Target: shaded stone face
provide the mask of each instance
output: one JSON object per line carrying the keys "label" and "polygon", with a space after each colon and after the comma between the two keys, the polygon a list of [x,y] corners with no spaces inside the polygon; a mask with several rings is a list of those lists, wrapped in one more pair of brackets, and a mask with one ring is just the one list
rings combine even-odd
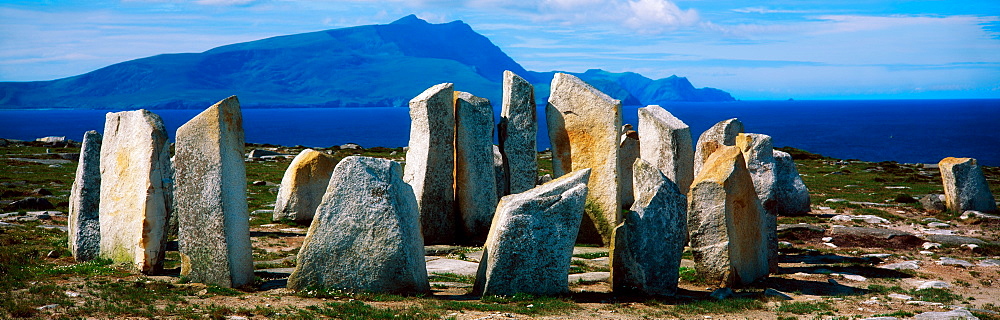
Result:
{"label": "shaded stone face", "polygon": [[409,102],[411,122],[410,136],[403,181],[411,185],[416,196],[418,209],[420,213],[423,236],[427,244],[449,244],[454,242],[455,236],[459,221],[454,209],[455,194],[454,190],[455,150],[454,145],[455,129],[454,91],[452,83],[442,83],[429,88]]}
{"label": "shaded stone face", "polygon": [[682,193],[687,193],[694,175],[694,150],[690,128],[685,123],[657,105],[652,105],[638,109],[639,129],[639,139],[642,146],[640,157],[654,166],[670,179],[677,184]]}
{"label": "shaded stone face", "polygon": [[697,142],[694,159],[694,175],[697,176],[706,161],[715,151],[723,146],[736,146],[736,138],[738,134],[743,132],[743,125],[738,119],[734,118],[719,122],[701,134]]}
{"label": "shaded stone face", "polygon": [[331,155],[311,149],[305,149],[294,158],[284,173],[276,200],[272,219],[276,221],[287,219],[302,223],[307,223],[311,221],[327,187],[333,170],[337,163],[336,158]]}
{"label": "shaded stone face", "polygon": [[747,168],[750,173],[757,196],[763,209],[762,227],[769,254],[769,268],[771,272],[778,272],[778,262],[777,233],[776,234],[778,201],[775,195],[775,189],[777,181],[776,162],[773,156],[773,144],[770,136],[762,134],[746,133],[739,133],[736,139],[736,145],[741,151],[746,162]]}
{"label": "shaded stone face", "polygon": [[562,177],[524,192],[503,197],[498,205],[479,267],[473,293],[485,295],[513,295],[519,292],[542,295],[550,295],[568,292],[568,271],[576,236],[580,226],[587,190],[586,184],[591,170],[585,169],[570,173]]}
{"label": "shaded stone face", "polygon": [[798,172],[797,167],[790,154],[774,149],[773,154],[775,161],[775,174],[776,178],[773,196],[775,200],[774,212],[778,215],[787,215],[791,216],[804,214],[810,211],[810,196],[807,187]]}
{"label": "shaded stone face", "polygon": [[981,168],[974,158],[959,158],[949,157],[940,161],[938,165],[942,176],[946,205],[949,210],[956,212],[971,210],[985,212],[996,212],[997,208],[995,199],[984,176]]}
{"label": "shaded stone face", "polygon": [[295,290],[318,288],[345,290],[352,292],[371,292],[405,294],[429,292],[417,204],[412,188],[403,181],[400,165],[392,160],[352,156],[344,159],[338,164],[330,180],[330,184],[298,254],[296,268],[288,280],[288,288]]}
{"label": "shaded stone face", "polygon": [[535,187],[538,172],[537,155],[537,123],[536,106],[533,86],[527,81],[510,71],[504,71],[503,96],[501,118],[498,128],[499,145],[504,158],[504,166],[508,176],[508,189],[497,191],[502,195],[519,193]]}
{"label": "shaded stone face", "polygon": [[100,228],[101,232],[100,256],[118,263],[125,263],[145,273],[154,273],[161,270],[166,241],[167,223],[171,208],[172,178],[171,174],[169,146],[166,133],[160,117],[146,110],[107,113],[101,152]]}
{"label": "shaded stone face", "polygon": [[[618,164],[621,121],[621,102],[601,92],[572,75],[557,73],[551,82],[551,92],[546,110],[549,138],[552,144],[553,154],[553,171],[557,177],[569,172],[589,168],[593,169],[588,185],[588,198],[595,204],[588,214],[591,224],[583,226],[597,232],[604,243],[610,243],[612,229],[618,224],[620,217],[620,202],[619,179],[620,169]],[[581,234],[587,234],[587,230],[582,230]]]}
{"label": "shaded stone face", "polygon": [[463,92],[455,91],[456,124],[455,150],[455,185],[458,213],[461,218],[463,241],[480,242],[485,240],[498,199],[497,194],[496,172],[494,168],[493,147],[492,141],[494,124],[492,106],[488,100]]}
{"label": "shaded stone face", "polygon": [[174,163],[176,181],[175,208],[179,227],[178,238],[181,257],[181,274],[192,281],[228,287],[238,287],[250,284],[253,279],[253,265],[249,232],[249,216],[246,199],[246,176],[243,154],[245,142],[240,105],[236,97],[232,96],[208,108],[177,129]]}
{"label": "shaded stone face", "polygon": [[640,140],[637,132],[631,129],[631,125],[624,125],[628,130],[622,130],[623,133],[620,140],[619,149],[619,166],[620,170],[619,179],[619,189],[622,209],[626,209],[632,206],[634,201],[633,192],[633,180],[632,165],[640,155]]}
{"label": "shaded stone face", "polygon": [[95,131],[87,131],[83,138],[78,166],[72,187],[69,205],[69,214],[67,225],[69,232],[68,238],[70,250],[77,261],[88,261],[98,257],[100,246],[100,223],[99,219],[101,178],[100,169],[100,153],[102,141],[102,135]]}

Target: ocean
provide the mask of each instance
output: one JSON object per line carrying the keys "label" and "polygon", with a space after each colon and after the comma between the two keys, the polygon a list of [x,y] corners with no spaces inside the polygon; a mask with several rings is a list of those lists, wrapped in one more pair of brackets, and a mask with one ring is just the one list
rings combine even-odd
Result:
{"label": "ocean", "polygon": [[[799,100],[787,101],[683,102],[664,104],[665,108],[690,126],[694,141],[705,130],[722,119],[737,118],[743,122],[746,132],[770,134],[776,147],[789,146],[836,158],[872,161],[895,161],[903,163],[935,163],[948,156],[977,158],[982,165],[1000,166],[1000,100],[876,100],[832,101]],[[407,145],[409,133],[408,108],[318,108],[314,109],[243,109],[246,142],[294,146],[325,147],[347,143],[356,143],[364,147],[399,147]],[[0,110],[0,138],[31,140],[46,136],[65,136],[70,139],[80,141],[87,130],[103,131],[104,116],[108,110],[49,110]],[[171,137],[178,127],[197,114],[201,110],[151,110],[162,117]],[[543,150],[549,147],[545,125],[544,106],[539,106],[538,148]],[[637,106],[627,106],[623,108],[623,122],[637,125]],[[495,103],[495,115],[499,118],[499,103]]]}

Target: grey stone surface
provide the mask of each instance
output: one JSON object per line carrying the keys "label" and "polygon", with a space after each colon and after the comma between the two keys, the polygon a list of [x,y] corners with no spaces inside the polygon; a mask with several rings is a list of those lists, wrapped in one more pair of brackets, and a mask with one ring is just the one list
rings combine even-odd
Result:
{"label": "grey stone surface", "polygon": [[331,155],[311,149],[305,149],[294,158],[285,171],[283,175],[272,214],[272,220],[276,221],[287,219],[303,224],[307,224],[312,220],[316,209],[319,205],[325,192],[337,160]]}
{"label": "grey stone surface", "polygon": [[694,150],[691,132],[689,126],[658,105],[652,105],[638,109],[639,133],[640,144],[644,147],[640,150],[641,158],[649,162],[658,169],[672,181],[676,183],[681,192],[686,194],[694,177]]}
{"label": "grey stone surface", "polygon": [[510,190],[508,183],[509,181],[502,153],[501,152],[499,146],[493,144],[493,166],[497,193],[497,199],[509,194],[507,190]]}
{"label": "grey stone surface", "polygon": [[970,237],[954,235],[929,234],[921,236],[928,241],[933,242],[939,243],[945,245],[953,245],[955,246],[965,244],[970,244],[983,245],[988,243],[981,239]]}
{"label": "grey stone surface", "polygon": [[757,196],[763,211],[762,219],[765,242],[768,248],[769,272],[778,272],[778,254],[776,229],[778,200],[775,196],[775,189],[777,182],[776,161],[773,155],[773,146],[771,137],[763,134],[745,133],[739,133],[736,138],[736,144],[742,153],[747,169],[750,173]]}
{"label": "grey stone surface", "polygon": [[982,169],[974,158],[959,158],[949,157],[939,161],[939,166],[942,177],[947,209],[956,212],[963,212],[967,210],[972,210],[984,212],[997,212],[996,201],[983,174]]}
{"label": "grey stone surface", "polygon": [[774,185],[773,196],[775,200],[773,210],[778,215],[799,215],[804,214],[810,211],[810,197],[808,189],[798,172],[797,167],[790,154],[779,150],[773,150],[773,156],[775,160],[775,175],[776,179]]}
{"label": "grey stone surface", "polygon": [[963,212],[959,219],[963,219],[975,218],[989,220],[1000,220],[1000,216],[996,215],[988,214],[977,211],[972,210],[968,210]]}
{"label": "grey stone surface", "polygon": [[400,165],[390,160],[352,156],[342,160],[335,169],[328,188],[298,255],[296,268],[288,280],[288,288],[295,290],[322,288],[362,292],[381,292],[402,294],[430,292],[420,230],[420,221],[413,189],[403,181]]}
{"label": "grey stone surface", "polygon": [[455,151],[454,145],[455,131],[454,89],[452,83],[442,83],[429,88],[409,102],[411,123],[409,142],[404,170],[404,181],[411,185],[416,196],[423,237],[427,244],[449,244],[454,241],[458,220],[454,209],[455,193],[454,187]]}
{"label": "grey stone surface", "polygon": [[994,259],[985,259],[978,262],[977,265],[983,267],[996,267],[1000,266],[1000,260]]}
{"label": "grey stone surface", "polygon": [[920,262],[915,260],[911,260],[909,261],[904,261],[895,263],[887,264],[879,266],[880,268],[896,270],[915,270],[920,268]]}
{"label": "grey stone surface", "polygon": [[926,312],[915,315],[912,319],[915,320],[979,320],[979,318],[973,315],[970,311],[963,309],[955,309],[955,310],[944,312]]}
{"label": "grey stone surface", "polygon": [[777,232],[796,231],[806,231],[818,233],[822,233],[826,231],[823,227],[819,226],[812,225],[804,223],[799,223],[797,224],[781,224],[776,227]]}
{"label": "grey stone surface", "polygon": [[738,119],[734,118],[718,122],[700,135],[697,141],[693,162],[693,172],[696,177],[699,173],[701,168],[707,159],[718,149],[722,146],[736,146],[736,138],[738,134],[743,132],[743,125]]}
{"label": "grey stone surface", "polygon": [[485,295],[512,295],[519,292],[542,295],[558,294],[568,292],[568,271],[575,241],[581,222],[587,191],[587,181],[591,173],[590,168],[572,172],[550,182],[521,193],[503,197],[498,206],[478,271],[473,293]]}
{"label": "grey stone surface", "polygon": [[617,292],[635,291],[653,295],[673,296],[677,290],[679,266],[686,241],[687,197],[681,193],[676,184],[649,163],[641,159],[636,159],[633,166],[633,181],[635,202],[623,219],[622,224],[615,228],[611,249],[611,258],[612,288]]}
{"label": "grey stone surface", "polygon": [[441,258],[426,261],[426,270],[429,276],[435,273],[450,273],[468,276],[475,276],[478,271],[478,263],[474,262],[453,259]]}
{"label": "grey stone surface", "polygon": [[610,272],[584,272],[586,273],[569,274],[567,278],[569,283],[574,283],[582,281],[588,281],[592,282],[607,281],[610,279]]}
{"label": "grey stone surface", "polygon": [[499,191],[502,195],[519,193],[535,187],[538,172],[537,153],[537,112],[533,86],[527,81],[510,71],[504,71],[501,119],[498,128],[498,139],[508,180],[508,189]]}
{"label": "grey stone surface", "polygon": [[462,241],[476,243],[485,240],[498,201],[492,137],[494,124],[492,107],[489,100],[464,92],[455,91],[456,128],[455,145],[455,200],[459,216],[462,222],[461,229]]}
{"label": "grey stone surface", "polygon": [[232,96],[211,106],[177,129],[174,160],[175,178],[175,213],[178,217],[179,229],[178,237],[181,260],[181,274],[191,281],[228,287],[240,287],[250,284],[254,278],[249,229],[249,215],[246,197],[246,172],[243,157],[245,142],[241,109],[237,96]]}
{"label": "grey stone surface", "polygon": [[919,203],[921,204],[924,209],[930,212],[942,212],[948,209],[947,208],[945,202],[945,194],[927,194],[919,199]]}
{"label": "grey stone surface", "polygon": [[88,261],[97,257],[100,249],[100,227],[99,220],[101,176],[100,169],[100,152],[102,140],[102,135],[95,131],[87,131],[82,141],[81,152],[69,201],[69,217],[67,221],[67,226],[69,230],[68,245],[73,257],[78,261]]}
{"label": "grey stone surface", "polygon": [[971,267],[975,266],[975,265],[969,262],[964,260],[947,257],[940,257],[938,263],[942,265],[952,266]]}
{"label": "grey stone surface", "polygon": [[161,270],[165,252],[167,224],[172,206],[172,173],[167,135],[160,117],[146,110],[107,113],[101,150],[100,228],[101,232],[100,256],[118,263],[123,263],[145,273],[154,273]]}
{"label": "grey stone surface", "polygon": [[633,190],[633,170],[632,165],[640,155],[640,142],[637,131],[631,130],[631,125],[625,125],[628,130],[623,130],[619,146],[619,169],[620,167],[619,181],[620,187],[619,187],[622,209],[627,209],[631,207],[634,201]]}

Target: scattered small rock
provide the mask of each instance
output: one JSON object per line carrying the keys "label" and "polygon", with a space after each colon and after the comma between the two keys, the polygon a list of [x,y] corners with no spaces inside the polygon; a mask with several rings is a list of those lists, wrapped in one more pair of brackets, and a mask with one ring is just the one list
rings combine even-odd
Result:
{"label": "scattered small rock", "polygon": [[950,245],[957,246],[963,244],[972,244],[983,245],[987,243],[981,239],[963,236],[951,235],[930,234],[923,237],[928,241],[939,243],[943,245]]}
{"label": "scattered small rock", "polygon": [[967,261],[948,257],[941,257],[937,263],[943,265],[959,266],[966,267],[972,267],[975,266],[971,263]]}
{"label": "scattered small rock", "polygon": [[932,249],[938,248],[942,247],[940,243],[926,242],[922,244],[922,247],[925,249]]}
{"label": "scattered small rock", "polygon": [[951,225],[946,223],[938,222],[932,222],[927,224],[928,227],[939,228],[944,228],[951,227]]}
{"label": "scattered small rock", "polygon": [[764,296],[778,299],[783,300],[793,300],[793,298],[784,293],[774,289],[770,288],[769,288],[764,291]]}
{"label": "scattered small rock", "polygon": [[54,195],[53,194],[51,191],[44,188],[37,188],[32,191],[32,194],[40,196]]}
{"label": "scattered small rock", "polygon": [[894,293],[887,295],[889,298],[901,300],[911,300],[914,299],[910,296],[902,294]]}
{"label": "scattered small rock", "polygon": [[905,261],[896,263],[888,264],[880,266],[880,268],[890,269],[897,270],[915,270],[920,268],[919,265],[920,262],[916,260],[911,260],[909,261]]}
{"label": "scattered small rock", "polygon": [[892,254],[888,253],[877,253],[875,254],[865,254],[861,256],[864,258],[873,258],[884,259],[892,256]]}
{"label": "scattered small rock", "polygon": [[979,262],[978,265],[984,267],[996,267],[1000,266],[1000,260],[994,259],[984,259]]}
{"label": "scattered small rock", "polygon": [[933,255],[934,253],[935,252],[924,250],[920,251],[917,252],[924,255]]}
{"label": "scattered small rock", "polygon": [[[979,318],[973,315],[970,311],[963,309],[956,309],[951,311],[945,312],[925,312],[917,315],[912,318],[915,320],[961,320],[965,319],[972,320],[978,320]],[[940,305],[939,303],[936,305]]]}
{"label": "scattered small rock", "polygon": [[984,213],[977,211],[970,210],[963,212],[959,219],[965,219],[974,218],[994,220],[1000,220],[1000,216],[989,214]]}
{"label": "scattered small rock", "polygon": [[919,290],[922,289],[937,288],[942,289],[946,289],[951,287],[952,286],[948,283],[943,281],[926,281],[919,285],[917,289]]}
{"label": "scattered small rock", "polygon": [[713,291],[710,295],[712,297],[718,300],[723,300],[731,297],[735,294],[734,293],[731,288],[725,287],[727,288],[720,288]]}
{"label": "scattered small rock", "polygon": [[53,309],[60,306],[58,305],[60,304],[49,304],[47,305],[46,305],[36,308],[38,310],[44,310]]}
{"label": "scattered small rock", "polygon": [[7,206],[7,209],[27,209],[46,210],[53,209],[56,207],[45,198],[41,198],[29,197],[14,202]]}
{"label": "scattered small rock", "polygon": [[[934,302],[922,301],[908,301],[905,303],[909,305],[930,306],[943,306],[943,303]],[[945,319],[951,320],[951,318],[942,318]],[[937,319],[935,318],[930,318],[933,319]]]}

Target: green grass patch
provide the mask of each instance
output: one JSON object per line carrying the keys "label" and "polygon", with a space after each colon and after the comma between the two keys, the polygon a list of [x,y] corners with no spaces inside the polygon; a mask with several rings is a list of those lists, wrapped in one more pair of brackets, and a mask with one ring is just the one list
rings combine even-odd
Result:
{"label": "green grass patch", "polygon": [[675,306],[675,311],[684,314],[724,313],[736,313],[751,310],[761,310],[765,308],[764,303],[758,300],[741,298],[736,299],[714,300],[700,300],[685,304]]}
{"label": "green grass patch", "polygon": [[462,275],[451,273],[433,273],[428,277],[430,282],[454,282],[471,284],[475,283],[475,276]]}
{"label": "green grass patch", "polygon": [[441,316],[436,313],[420,308],[413,307],[404,309],[382,308],[370,306],[360,301],[350,301],[348,302],[329,302],[319,306],[310,306],[305,308],[309,315],[315,315],[340,319],[437,319]]}
{"label": "green grass patch", "polygon": [[778,307],[776,311],[797,314],[806,314],[829,311],[834,311],[835,309],[828,302],[787,302]]}
{"label": "green grass patch", "polygon": [[295,292],[298,297],[315,298],[353,299],[364,301],[400,301],[406,299],[406,297],[394,294],[365,292],[353,292],[337,289],[315,288],[309,288]]}
{"label": "green grass patch", "polygon": [[470,310],[488,312],[504,312],[531,315],[541,315],[563,313],[580,308],[574,302],[554,297],[538,297],[528,294],[519,293],[512,296],[485,296],[479,302],[459,301],[445,301],[435,304],[435,308],[447,310]]}
{"label": "green grass patch", "polygon": [[914,316],[914,313],[906,311],[894,311],[896,312],[889,313],[877,314],[872,317],[890,317],[905,318],[909,318]]}
{"label": "green grass patch", "polygon": [[951,303],[955,301],[960,301],[964,300],[962,296],[953,293],[946,289],[936,288],[928,288],[926,289],[922,289],[912,290],[907,293],[912,296],[913,296],[915,300],[944,303],[945,304]]}

